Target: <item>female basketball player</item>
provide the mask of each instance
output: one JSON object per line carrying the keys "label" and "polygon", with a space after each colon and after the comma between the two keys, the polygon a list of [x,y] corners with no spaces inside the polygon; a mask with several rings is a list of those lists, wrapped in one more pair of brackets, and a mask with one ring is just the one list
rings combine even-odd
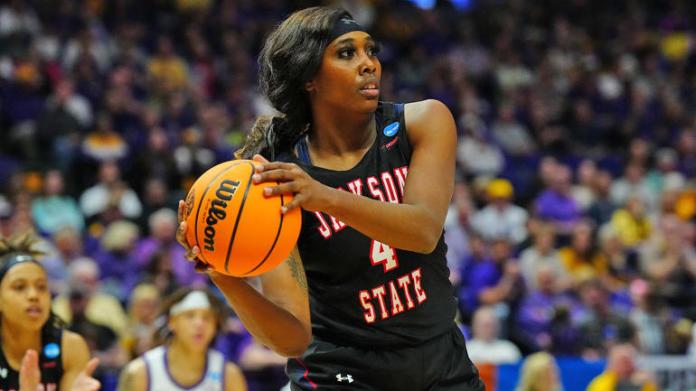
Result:
{"label": "female basketball player", "polygon": [[163,314],[167,319],[167,327],[170,335],[165,344],[148,351],[141,357],[131,362],[123,371],[119,382],[118,391],[177,391],[181,390],[198,391],[246,391],[246,385],[242,374],[238,367],[231,363],[226,363],[223,354],[210,347],[224,320],[223,304],[208,291],[198,289],[182,288],[170,297],[163,306]]}
{"label": "female basketball player", "polygon": [[[287,366],[292,390],[327,389],[401,390],[483,390],[483,385],[468,357],[463,338],[454,321],[456,306],[446,267],[443,225],[454,182],[456,131],[451,113],[441,102],[430,100],[406,104],[379,102],[381,69],[376,41],[344,10],[320,7],[301,10],[289,16],[268,38],[260,56],[260,85],[281,116],[259,119],[238,157],[265,161],[254,177],[255,183],[268,183],[265,195],[294,194],[294,199],[282,212],[299,207],[303,208],[303,225],[297,247],[287,262],[261,277],[261,294],[243,280],[210,272],[212,278],[254,337],[281,354],[292,357]],[[185,223],[180,223],[179,239],[184,244]],[[199,248],[188,248],[189,258],[196,259]]]}
{"label": "female basketball player", "polygon": [[51,300],[46,272],[36,259],[37,253],[31,249],[37,239],[29,235],[22,235],[7,239],[0,237],[0,390],[19,390],[24,391],[47,390],[61,390],[84,391],[98,390],[100,386],[98,381],[90,377],[99,362],[96,358],[89,361],[89,351],[87,345],[81,336],[63,329],[55,316],[50,312]]}

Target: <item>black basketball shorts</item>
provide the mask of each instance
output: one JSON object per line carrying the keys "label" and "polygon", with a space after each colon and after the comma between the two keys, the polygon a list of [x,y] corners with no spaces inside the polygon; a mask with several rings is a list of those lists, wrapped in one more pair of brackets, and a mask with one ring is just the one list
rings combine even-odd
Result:
{"label": "black basketball shorts", "polygon": [[389,350],[369,350],[339,346],[323,341],[314,340],[302,357],[289,360],[286,371],[291,381],[291,391],[318,390],[424,391],[484,391],[485,387],[467,354],[464,338],[458,328],[453,326],[452,330],[419,346]]}

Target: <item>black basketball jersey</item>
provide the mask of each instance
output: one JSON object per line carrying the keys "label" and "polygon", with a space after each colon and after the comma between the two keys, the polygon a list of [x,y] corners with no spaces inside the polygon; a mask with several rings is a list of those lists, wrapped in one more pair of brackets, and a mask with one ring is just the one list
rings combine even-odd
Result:
{"label": "black basketball jersey", "polygon": [[[42,329],[41,342],[42,346],[39,358],[39,367],[41,374],[41,381],[44,386],[46,391],[58,391],[60,388],[60,382],[64,372],[62,358],[62,329],[52,325],[50,320]],[[0,349],[0,391],[19,391],[19,373],[9,365],[2,349]]]}
{"label": "black basketball jersey", "polygon": [[[456,306],[445,257],[446,247],[442,234],[434,251],[426,255],[390,247],[366,236],[326,213],[303,211],[303,220],[298,246],[307,273],[313,331],[317,338],[338,344],[385,348],[417,345],[451,329],[455,315]],[[401,203],[411,158],[411,147],[407,136],[403,104],[380,102],[375,116],[377,136],[375,142],[356,166],[346,171],[336,171],[313,166],[310,161],[306,141],[302,139],[295,147],[298,157],[285,158],[298,164],[319,182],[338,189],[385,202]]]}

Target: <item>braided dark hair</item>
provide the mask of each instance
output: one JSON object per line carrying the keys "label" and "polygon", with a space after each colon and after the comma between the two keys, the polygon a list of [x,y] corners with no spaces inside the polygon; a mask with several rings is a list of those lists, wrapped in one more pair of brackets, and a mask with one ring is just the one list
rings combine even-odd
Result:
{"label": "braided dark hair", "polygon": [[30,255],[35,258],[36,258],[44,254],[43,253],[34,249],[34,246],[38,243],[39,239],[38,237],[29,232],[23,232],[25,233],[16,234],[8,238],[0,237],[0,260],[4,260],[4,257],[13,253],[22,253]]}
{"label": "braided dark hair", "polygon": [[308,132],[312,114],[305,86],[316,74],[321,64],[323,54],[330,41],[330,32],[335,22],[343,18],[352,18],[348,12],[340,8],[324,7],[311,7],[293,13],[278,26],[267,38],[258,59],[260,68],[259,75],[259,83],[263,93],[282,115],[276,116],[262,116],[257,119],[243,147],[236,153],[236,157],[247,159],[258,153],[273,161],[277,154],[290,150],[300,137]]}

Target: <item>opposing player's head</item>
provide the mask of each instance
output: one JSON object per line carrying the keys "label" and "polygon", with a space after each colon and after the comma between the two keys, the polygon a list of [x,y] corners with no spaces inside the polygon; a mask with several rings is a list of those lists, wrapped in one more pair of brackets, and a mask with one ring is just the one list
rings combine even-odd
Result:
{"label": "opposing player's head", "polygon": [[224,306],[211,292],[201,289],[182,288],[170,296],[163,306],[163,312],[168,318],[167,324],[171,334],[171,338],[184,345],[191,351],[206,351],[220,329],[224,320]]}
{"label": "opposing player's head", "polygon": [[7,325],[13,328],[31,331],[38,331],[44,326],[51,316],[50,309],[51,299],[46,272],[36,259],[38,253],[32,249],[36,241],[35,237],[27,234],[6,238],[0,238],[0,310],[3,326]]}
{"label": "opposing player's head", "polygon": [[275,108],[284,115],[279,117],[263,117],[258,120],[244,148],[238,153],[238,157],[248,158],[258,152],[273,160],[273,154],[291,147],[298,138],[309,129],[313,108],[318,105],[329,106],[346,111],[371,112],[376,109],[381,75],[381,65],[376,57],[378,46],[371,36],[345,10],[328,7],[311,7],[293,13],[286,19],[269,35],[259,56],[260,84],[264,93]]}

